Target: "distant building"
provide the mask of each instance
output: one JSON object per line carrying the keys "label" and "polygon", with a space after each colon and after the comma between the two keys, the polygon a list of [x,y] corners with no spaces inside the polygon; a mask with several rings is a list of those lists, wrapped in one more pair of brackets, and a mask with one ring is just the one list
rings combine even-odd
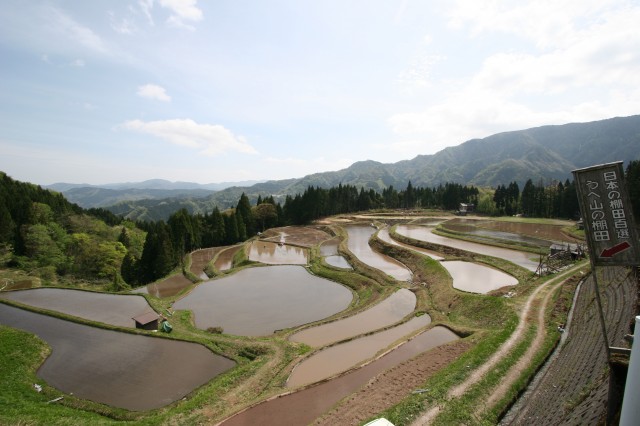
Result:
{"label": "distant building", "polygon": [[142,314],[132,318],[134,320],[136,328],[140,329],[151,330],[158,330],[158,325],[159,315],[155,312],[148,312],[143,314]]}
{"label": "distant building", "polygon": [[457,215],[466,216],[466,214],[474,211],[475,210],[475,206],[474,204],[460,203],[458,209],[456,213]]}

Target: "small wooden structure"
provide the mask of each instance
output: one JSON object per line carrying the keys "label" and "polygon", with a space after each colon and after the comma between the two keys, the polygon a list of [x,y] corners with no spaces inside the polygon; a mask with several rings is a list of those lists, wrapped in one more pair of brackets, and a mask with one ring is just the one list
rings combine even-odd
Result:
{"label": "small wooden structure", "polygon": [[458,210],[456,211],[456,215],[462,216],[466,216],[468,212],[469,213],[475,211],[475,206],[474,204],[460,203],[459,206]]}
{"label": "small wooden structure", "polygon": [[159,315],[155,312],[148,312],[143,314],[142,314],[132,318],[134,320],[136,328],[140,329],[151,330],[158,330],[158,325]]}

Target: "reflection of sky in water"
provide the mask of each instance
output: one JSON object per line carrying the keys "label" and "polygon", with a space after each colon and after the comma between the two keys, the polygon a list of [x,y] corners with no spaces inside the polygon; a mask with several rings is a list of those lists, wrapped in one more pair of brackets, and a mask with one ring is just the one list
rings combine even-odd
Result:
{"label": "reflection of sky in water", "polygon": [[199,284],[191,293],[176,302],[173,307],[177,310],[184,309],[193,310],[196,326],[202,329],[218,326],[222,327],[225,333],[247,336],[262,336],[271,334],[276,330],[292,327],[323,319],[343,310],[348,307],[352,299],[352,293],[347,288],[332,281],[312,275],[304,267],[295,265],[246,268],[226,277]]}
{"label": "reflection of sky in water", "polygon": [[504,259],[510,261],[531,271],[535,271],[538,266],[538,259],[533,260],[529,257],[537,257],[529,253],[504,248],[445,237],[432,233],[432,228],[416,225],[398,225],[395,231],[399,234],[414,239],[477,253]]}
{"label": "reflection of sky in water", "polygon": [[327,256],[325,259],[326,263],[332,266],[345,269],[353,269],[352,267],[344,257],[339,255],[336,255],[332,256]]}
{"label": "reflection of sky in water", "polygon": [[453,287],[463,291],[484,294],[496,289],[506,286],[516,285],[518,282],[516,278],[501,271],[482,265],[470,262],[458,261],[446,261],[441,264],[446,268],[452,277],[453,281]]}
{"label": "reflection of sky in water", "polygon": [[348,249],[364,263],[372,267],[380,270],[398,280],[405,281],[411,279],[411,271],[399,262],[392,258],[373,251],[367,242],[376,230],[375,228],[368,226],[348,226],[346,229],[348,233]]}
{"label": "reflection of sky in water", "polygon": [[290,341],[302,342],[314,347],[318,347],[389,326],[398,322],[408,315],[415,309],[416,297],[414,293],[407,289],[400,289],[382,301],[355,315],[336,321],[306,329],[296,333],[290,337]]}

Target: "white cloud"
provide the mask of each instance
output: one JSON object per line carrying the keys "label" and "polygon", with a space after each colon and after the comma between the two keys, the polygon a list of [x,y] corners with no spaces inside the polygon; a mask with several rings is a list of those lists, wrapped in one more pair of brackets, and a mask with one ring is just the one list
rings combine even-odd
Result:
{"label": "white cloud", "polygon": [[94,32],[89,28],[77,22],[70,16],[58,9],[50,6],[47,11],[48,17],[47,21],[50,29],[66,38],[70,42],[79,44],[88,49],[101,53],[108,53],[107,47],[103,40]]}
{"label": "white cloud", "polygon": [[248,154],[257,154],[256,150],[241,136],[234,135],[231,131],[220,125],[199,124],[190,119],[172,119],[168,120],[145,122],[138,120],[133,120],[125,122],[122,127],[126,129],[152,135],[181,146],[198,149],[202,155],[211,156],[230,151]]}
{"label": "white cloud", "polygon": [[137,94],[138,96],[150,99],[158,100],[166,102],[170,102],[171,98],[166,92],[164,88],[160,86],[152,84],[147,84],[138,87]]}
{"label": "white cloud", "polygon": [[203,19],[203,15],[202,10],[197,7],[197,0],[159,0],[159,4],[164,8],[169,9],[173,14],[167,19],[167,23],[172,26],[190,29],[195,29],[186,22],[197,22]]}
{"label": "white cloud", "polygon": [[81,59],[76,59],[70,63],[71,66],[78,67],[84,67],[85,65],[85,61]]}
{"label": "white cloud", "polygon": [[144,15],[147,19],[148,23],[152,26],[154,25],[154,21],[151,14],[151,10],[153,6],[153,0],[139,0],[139,5],[140,9]]}
{"label": "white cloud", "polygon": [[520,39],[516,44],[498,45],[500,50],[488,53],[474,72],[470,63],[471,74],[454,80],[434,82],[445,94],[440,98],[430,99],[422,109],[393,114],[387,122],[400,140],[424,141],[424,153],[433,153],[449,145],[507,130],[514,130],[541,125],[591,121],[611,117],[637,114],[640,109],[640,33],[636,30],[640,17],[640,7],[624,1],[574,1],[558,2],[546,0],[526,3],[458,1],[450,16],[450,24],[457,29],[470,30],[469,49],[474,49],[476,36],[503,32]]}

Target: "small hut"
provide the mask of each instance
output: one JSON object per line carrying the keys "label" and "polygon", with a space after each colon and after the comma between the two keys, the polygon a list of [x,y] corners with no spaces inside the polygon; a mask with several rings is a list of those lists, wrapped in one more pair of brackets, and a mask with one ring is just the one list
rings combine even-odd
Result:
{"label": "small hut", "polygon": [[136,328],[140,329],[151,330],[158,330],[158,325],[159,315],[155,312],[148,312],[143,314],[142,314],[132,318],[134,320]]}

